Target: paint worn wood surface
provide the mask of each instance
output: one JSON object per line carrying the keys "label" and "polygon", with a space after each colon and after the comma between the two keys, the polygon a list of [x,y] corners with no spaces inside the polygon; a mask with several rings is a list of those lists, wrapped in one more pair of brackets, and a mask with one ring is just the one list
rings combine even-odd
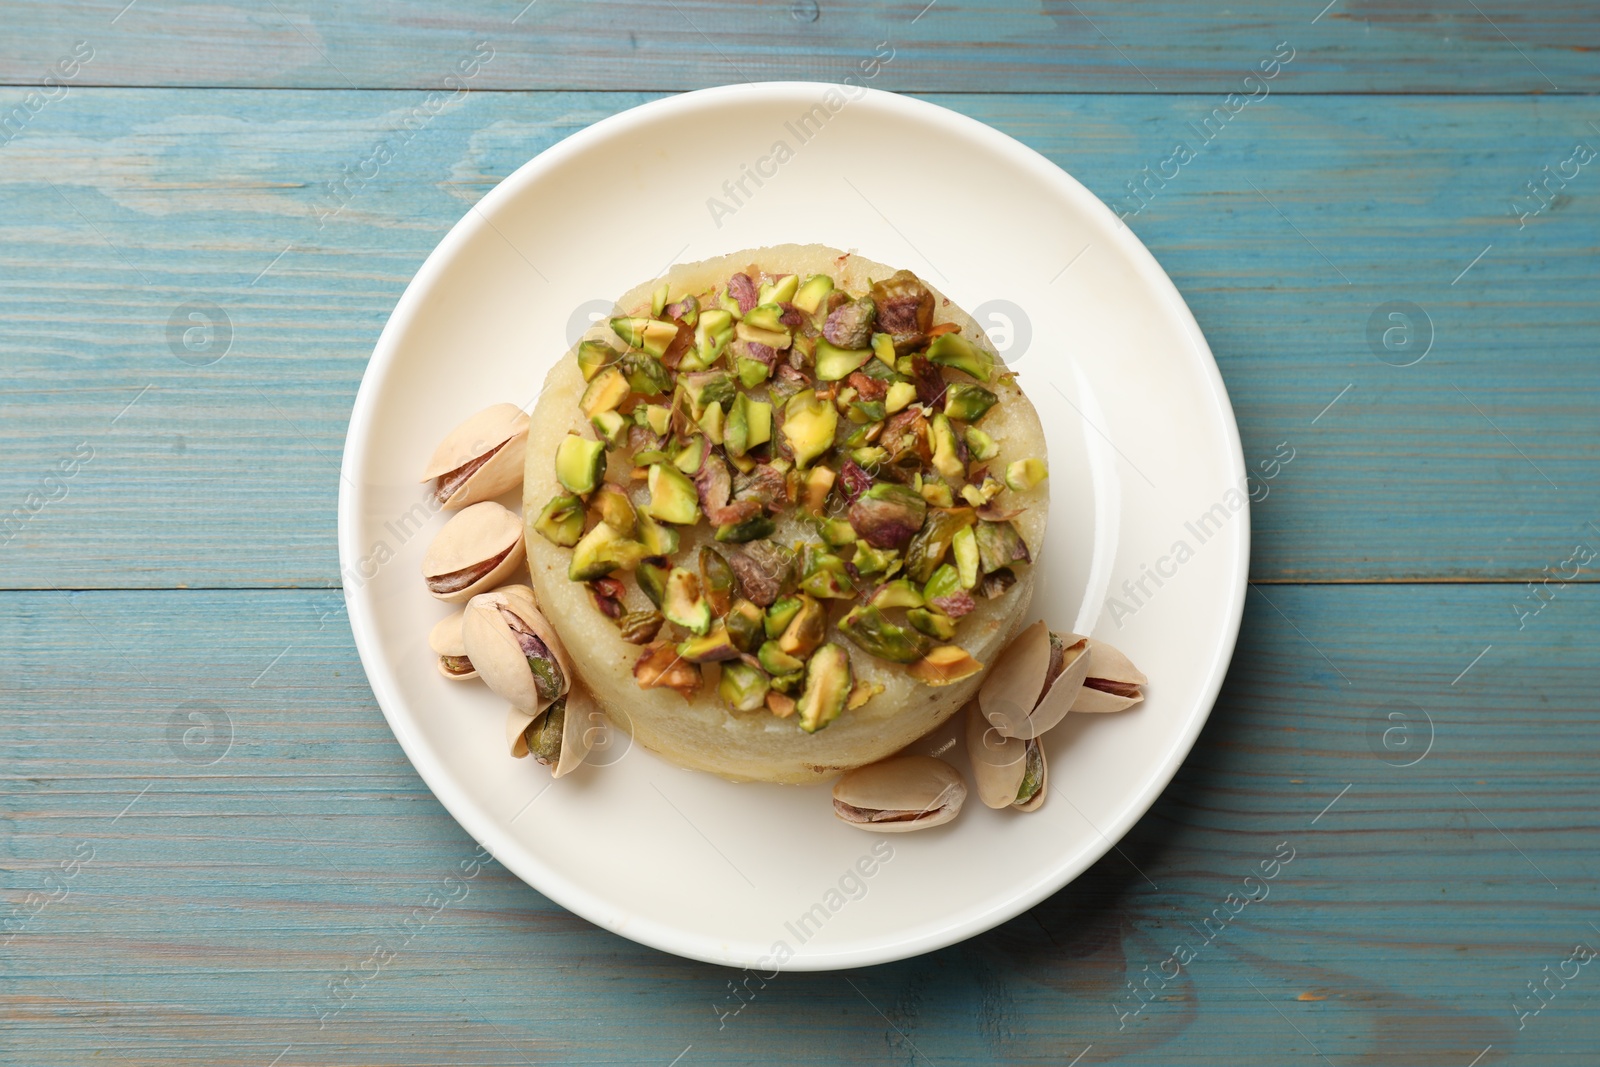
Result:
{"label": "paint worn wood surface", "polygon": [[[1590,1065],[1600,1024],[1600,969],[1569,962],[1576,944],[1600,947],[1600,716],[1594,694],[1600,590],[1587,579],[1526,587],[1600,539],[1597,199],[1593,164],[1538,199],[1517,194],[1600,137],[1593,5],[1149,4],[993,2],[833,5],[678,3],[227,5],[116,1],[8,6],[0,24],[0,114],[24,108],[0,140],[0,607],[0,1064],[653,1064]],[[1293,449],[1256,510],[1251,592],[1238,654],[1211,722],[1177,779],[1121,846],[1065,891],[999,930],[918,960],[840,974],[781,976],[732,1015],[731,972],[662,955],[590,927],[485,860],[404,760],[366,688],[339,599],[333,512],[344,426],[368,352],[407,279],[452,222],[511,169],[578,128],[665,91],[762,77],[843,77],[882,40],[895,51],[870,84],[919,92],[1023,139],[1120,209],[1179,284],[1217,353],[1253,467]],[[333,219],[327,189],[483,39],[495,50],[469,88],[438,115]],[[1176,176],[1127,198],[1277,43],[1296,49],[1269,97],[1244,106]],[[180,344],[187,303],[221,310],[228,327],[198,351]],[[1293,852],[1266,898],[1231,913],[1261,861]],[[42,80],[82,39],[94,52],[62,92]],[[1384,349],[1385,314],[1409,303],[1410,347]]]}

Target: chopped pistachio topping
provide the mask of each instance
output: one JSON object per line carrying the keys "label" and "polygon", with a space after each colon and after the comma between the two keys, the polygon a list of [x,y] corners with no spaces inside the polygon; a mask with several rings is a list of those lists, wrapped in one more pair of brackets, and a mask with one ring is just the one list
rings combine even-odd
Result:
{"label": "chopped pistachio topping", "polygon": [[[610,588],[609,611],[626,640],[644,646],[633,671],[641,688],[669,687],[687,696],[700,688],[702,664],[717,664],[719,697],[729,709],[790,717],[808,733],[866,702],[878,688],[856,680],[850,657],[864,654],[901,665],[928,685],[948,684],[983,668],[958,644],[962,620],[980,601],[1003,596],[1031,555],[1011,520],[1019,510],[997,494],[1031,489],[1047,476],[1042,460],[1024,458],[993,474],[986,465],[1003,451],[1003,432],[980,429],[1012,380],[981,338],[963,337],[959,325],[935,322],[936,299],[915,274],[903,270],[853,293],[826,275],[767,274],[752,268],[705,292],[678,294],[662,281],[644,302],[611,319],[612,341],[583,340],[575,354],[586,385],[578,407],[594,438],[569,433],[556,450],[556,474],[563,491],[547,503],[532,528],[553,543],[573,549],[569,577]],[[681,532],[705,522],[715,539],[692,552],[681,551]],[[784,517],[802,520],[797,538],[774,541]],[[627,603],[627,571],[649,604]]]}

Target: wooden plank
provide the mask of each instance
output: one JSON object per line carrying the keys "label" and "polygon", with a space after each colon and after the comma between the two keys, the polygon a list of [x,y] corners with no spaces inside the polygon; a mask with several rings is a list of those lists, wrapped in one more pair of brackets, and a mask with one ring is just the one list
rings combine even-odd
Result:
{"label": "wooden plank", "polygon": [[[1277,97],[1241,112],[1203,147],[1193,129],[1214,101],[1186,96],[938,96],[1038,148],[1119,208],[1172,274],[1212,341],[1236,406],[1251,467],[1274,476],[1255,512],[1254,577],[1265,580],[1531,579],[1568,557],[1575,541],[1595,537],[1600,441],[1593,432],[1600,368],[1590,355],[1600,318],[1592,297],[1600,272],[1594,167],[1581,170],[1540,214],[1518,220],[1508,208],[1524,183],[1569,159],[1574,141],[1598,141],[1582,99]],[[327,187],[420,99],[416,93],[82,90],[51,108],[4,151],[0,180],[0,348],[9,370],[0,405],[0,516],[11,515],[2,582],[12,588],[335,584],[334,503],[343,429],[369,351],[411,272],[466,207],[533,153],[647,94],[475,94],[436,117],[338,216],[318,227]],[[225,359],[198,367],[175,356],[168,330],[190,301],[224,309],[233,333]],[[1421,307],[1435,339],[1427,358],[1412,367],[1372,346],[1368,330],[1394,301]],[[1178,139],[1194,140],[1197,156],[1139,204],[1126,190],[1146,166],[1158,172]],[[64,481],[51,476],[82,447],[94,453]]]}
{"label": "wooden plank", "polygon": [[[844,974],[780,975],[732,1016],[727,971],[646,950],[571,917],[491,862],[380,966],[371,954],[414,908],[428,909],[475,849],[412,773],[371,701],[341,616],[315,591],[16,592],[0,594],[0,634],[12,665],[0,725],[7,770],[0,805],[9,832],[0,871],[0,916],[10,916],[0,1006],[16,1063],[79,1065],[96,1053],[126,1064],[537,1063],[746,1063],[832,1063],[1043,1064],[1087,1063],[1277,1065],[1323,1057],[1340,1064],[1582,1064],[1600,1012],[1586,968],[1520,1023],[1514,1007],[1581,942],[1600,946],[1594,927],[1597,715],[1588,645],[1600,619],[1600,588],[1564,589],[1519,633],[1506,606],[1516,591],[1496,586],[1286,586],[1251,593],[1239,653],[1215,714],[1176,782],[1117,850],[1065,891],[999,930],[923,959]],[[200,701],[232,738],[169,743],[169,721]],[[1178,977],[1162,982],[1163,964],[1180,943],[1195,953]],[[1243,880],[1290,849],[1294,856],[1268,884]],[[1230,893],[1266,896],[1221,923]],[[1153,976],[1143,1008],[1126,985]]]}
{"label": "wooden plank", "polygon": [[[1353,0],[1288,4],[1251,0],[1217,9],[1177,1],[1131,6],[1108,0],[894,0],[852,4],[810,0],[757,4],[710,0],[647,4],[607,0],[514,0],[448,13],[420,0],[317,5],[299,0],[250,7],[165,0],[75,0],[8,11],[6,39],[0,43],[0,83],[37,85],[82,40],[93,54],[72,82],[118,86],[353,88],[455,88],[447,79],[467,70],[472,87],[502,89],[672,90],[755,80],[868,78],[871,84],[900,91],[1229,92],[1284,40],[1294,49],[1293,92],[1593,92],[1600,84],[1594,11],[1582,0],[1446,5]],[[462,68],[460,62],[480,52],[488,61]]]}

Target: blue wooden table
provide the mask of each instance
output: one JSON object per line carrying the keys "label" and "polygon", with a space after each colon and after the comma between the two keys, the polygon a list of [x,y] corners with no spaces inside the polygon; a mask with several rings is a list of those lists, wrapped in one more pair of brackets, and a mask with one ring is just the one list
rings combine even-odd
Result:
{"label": "blue wooden table", "polygon": [[[0,1061],[9,1064],[849,1064],[1586,1065],[1600,1062],[1600,772],[1600,588],[1600,309],[1600,19],[1591,0],[1185,4],[1066,0],[560,2],[200,4],[171,0],[62,0],[0,7],[0,640],[0,960]],[[1271,489],[1256,509],[1252,586],[1237,658],[1209,726],[1176,781],[1120,847],[1059,895],[991,933],[920,959],[848,973],[783,976],[730,1015],[730,972],[666,956],[590,927],[483,858],[400,753],[366,687],[343,613],[333,539],[338,457],[355,388],[385,317],[420,261],[465,209],[526,158],[595,120],[667,92],[759,78],[841,78],[882,43],[894,49],[875,86],[926,95],[1034,145],[1119,209],[1170,272],[1211,340],[1236,407],[1248,461]],[[435,91],[449,99],[352,197],[330,192]],[[1238,908],[1241,880],[1272,856],[1289,857],[1266,899]],[[1168,163],[1177,141],[1204,144],[1183,166]]]}

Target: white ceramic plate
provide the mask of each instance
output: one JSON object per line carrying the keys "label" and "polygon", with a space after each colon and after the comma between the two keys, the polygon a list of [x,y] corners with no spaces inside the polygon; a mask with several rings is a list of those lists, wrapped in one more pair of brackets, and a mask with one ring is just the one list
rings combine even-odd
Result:
{"label": "white ceramic plate", "polygon": [[[930,951],[992,928],[1052,894],[1101,856],[1148,809],[1191,747],[1216,697],[1233,649],[1245,594],[1249,526],[1240,443],[1228,399],[1205,340],[1174,286],[1140,242],[1096,198],[1045,158],[992,128],[931,104],[883,92],[806,83],[770,83],[691,92],[631,109],[573,135],[514,172],[458,223],[420,269],[384,330],[358,393],[347,440],[339,512],[340,557],[354,638],[377,700],[410,760],[447,809],[508,868],[557,903],[620,935],[686,957],[745,967],[821,970],[879,963]],[[424,592],[419,559],[444,516],[427,514],[416,479],[437,441],[458,419],[495,401],[529,402],[587,314],[671,264],[779,242],[827,243],[917,271],[986,324],[1040,412],[1050,437],[1051,518],[1032,615],[1115,642],[1151,676],[1146,703],[1119,716],[1074,716],[1046,737],[1053,793],[1038,813],[992,812],[972,798],[956,823],[923,833],[875,836],[834,820],[827,787],[736,785],[675,767],[615,735],[580,771],[553,784],[544,768],[506,755],[502,704],[477,686],[438,676],[424,637],[447,609]]]}

